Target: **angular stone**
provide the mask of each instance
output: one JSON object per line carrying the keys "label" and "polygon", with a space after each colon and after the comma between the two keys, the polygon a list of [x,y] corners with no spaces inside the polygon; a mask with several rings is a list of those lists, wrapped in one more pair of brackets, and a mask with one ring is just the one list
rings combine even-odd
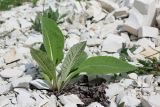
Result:
{"label": "angular stone", "polygon": [[110,99],[114,96],[124,91],[124,86],[123,88],[120,84],[116,83],[113,83],[115,84],[110,84],[108,87],[108,89],[105,89],[106,93],[106,97],[109,97]]}
{"label": "angular stone", "polygon": [[138,40],[138,36],[136,36],[132,34],[131,36],[130,34],[130,40],[133,41],[132,43],[132,47],[134,43]]}
{"label": "angular stone", "polygon": [[110,0],[97,0],[101,3],[102,7],[103,8],[109,12],[111,12],[120,7],[117,5],[117,4]]}
{"label": "angular stone", "polygon": [[74,45],[80,42],[80,37],[78,36],[72,36],[74,37],[67,38],[65,42],[65,49],[69,49]]}
{"label": "angular stone", "polygon": [[19,47],[16,49],[17,55],[21,56],[20,59],[22,56],[26,56],[30,54],[30,48],[24,47]]}
{"label": "angular stone", "polygon": [[[44,105],[44,107],[45,107],[45,103],[47,106],[47,102],[49,102],[49,100],[48,96],[45,95],[44,93],[45,93],[43,89],[43,91],[39,90],[36,90],[32,92],[32,97],[36,100],[35,105],[38,107],[40,107]],[[53,94],[53,96],[54,96],[54,95]]]}
{"label": "angular stone", "polygon": [[65,31],[64,34],[65,36],[65,32],[67,36],[68,34],[69,36],[70,37],[80,35],[82,34],[80,33],[79,29],[75,28],[71,28],[73,27],[69,28],[68,28],[66,33]]}
{"label": "angular stone", "polygon": [[20,18],[18,20],[21,28],[23,29],[26,28],[31,28],[32,27],[32,23],[27,21],[26,19]]}
{"label": "angular stone", "polygon": [[156,46],[160,46],[160,36],[155,37],[157,38],[151,38],[151,39],[155,44]]}
{"label": "angular stone", "polygon": [[110,101],[110,106],[108,107],[117,107],[117,106],[116,102],[112,101]]}
{"label": "angular stone", "polygon": [[116,52],[120,51],[121,47],[122,49],[122,44],[126,42],[127,41],[123,38],[117,35],[111,34],[103,41],[102,46],[102,51],[105,52],[103,51],[108,52]]}
{"label": "angular stone", "polygon": [[96,102],[93,102],[86,107],[105,107],[100,104],[101,103]]}
{"label": "angular stone", "polygon": [[130,86],[134,86],[132,85],[136,82],[134,80],[130,79],[122,79],[120,82],[120,83],[124,88],[128,88]]}
{"label": "angular stone", "polygon": [[156,47],[156,49],[153,49],[149,47],[150,48],[148,48],[144,51],[140,53],[142,55],[149,58],[155,58],[159,59],[160,55],[159,53],[160,49],[160,47]]}
{"label": "angular stone", "polygon": [[[17,104],[17,100],[16,97],[12,97],[10,102],[11,102],[9,106],[11,106],[12,107],[12,106]],[[14,96],[14,95],[13,94],[13,96]],[[15,96],[16,96],[16,95],[15,94]]]}
{"label": "angular stone", "polygon": [[128,77],[134,80],[137,80],[138,79],[138,75],[135,73],[132,73],[128,74]]}
{"label": "angular stone", "polygon": [[140,52],[144,51],[144,48],[143,47],[139,47],[132,53],[137,54],[141,53]]}
{"label": "angular stone", "polygon": [[4,79],[0,77],[0,85],[2,85],[8,83],[8,82],[4,80]]}
{"label": "angular stone", "polygon": [[144,92],[143,96],[144,95],[150,94],[150,95],[156,92],[155,90],[155,86],[149,86],[151,87],[143,88],[143,94]]}
{"label": "angular stone", "polygon": [[[157,76],[155,79],[155,83],[160,84],[160,76]],[[159,86],[159,88],[160,88],[160,87]]]}
{"label": "angular stone", "polygon": [[5,20],[15,16],[16,15],[16,11],[1,11],[0,16],[1,14],[1,18]]}
{"label": "angular stone", "polygon": [[73,9],[77,12],[75,13],[81,13],[84,9],[85,11],[85,6],[86,6],[85,2],[81,3],[81,5],[78,1],[74,1],[75,8]]}
{"label": "angular stone", "polygon": [[12,82],[11,82],[14,88],[15,87],[20,87],[23,88],[21,87],[25,88],[29,88],[29,83],[32,79],[32,76],[28,75],[26,75],[24,76],[16,79],[12,79]]}
{"label": "angular stone", "polygon": [[134,4],[134,0],[124,0],[124,6],[126,6],[130,8],[132,8],[133,4]]}
{"label": "angular stone", "polygon": [[58,97],[60,100],[64,105],[69,104],[84,104],[78,97],[77,95],[72,94],[70,95],[62,95]]}
{"label": "angular stone", "polygon": [[4,67],[5,65],[3,58],[0,58],[0,68]]}
{"label": "angular stone", "polygon": [[120,34],[122,38],[124,38],[126,40],[126,44],[125,44],[127,48],[129,46],[131,41],[130,42],[130,38],[127,32],[124,32]]}
{"label": "angular stone", "polygon": [[135,0],[134,5],[134,6],[140,13],[144,15],[144,18],[143,25],[149,25],[149,26],[153,24],[153,22],[155,19],[156,8],[156,4],[155,0]]}
{"label": "angular stone", "polygon": [[118,26],[123,24],[123,21],[121,20],[116,20],[115,22],[104,25],[102,25],[103,27],[101,29],[101,33],[100,38],[104,38],[103,39],[107,37],[108,35],[112,33],[116,33],[117,32],[117,28]]}
{"label": "angular stone", "polygon": [[[124,103],[125,107],[136,107],[140,105],[141,101],[134,96],[131,96],[127,95],[123,97],[120,101],[120,103],[123,103],[124,101],[125,105]],[[146,107],[146,106],[145,105],[145,107]]]}
{"label": "angular stone", "polygon": [[95,17],[93,19],[94,21],[98,21],[102,19],[106,16],[106,12],[105,14],[102,10],[102,8],[99,2],[95,1],[90,1],[89,3],[92,5],[90,6],[89,7],[86,11],[88,15],[88,17]]}
{"label": "angular stone", "polygon": [[126,21],[122,28],[124,31],[127,31],[132,34],[137,35],[138,35],[138,30],[143,24],[144,17],[143,16],[137,9],[134,8],[130,10],[129,17]]}
{"label": "angular stone", "polygon": [[16,50],[15,48],[11,48],[3,57],[5,61],[6,64],[19,60],[19,56],[18,58]]}
{"label": "angular stone", "polygon": [[20,68],[15,67],[13,68],[8,68],[0,72],[0,76],[4,78],[17,78],[23,75],[24,71],[19,69]]}
{"label": "angular stone", "polygon": [[0,99],[0,107],[4,107],[10,103],[10,99],[9,98],[5,96],[1,96]]}
{"label": "angular stone", "polygon": [[160,0],[155,0],[156,4],[156,8],[157,14],[158,16],[160,13]]}
{"label": "angular stone", "polygon": [[160,16],[159,14],[156,18],[157,24],[158,22],[158,26],[160,29]]}
{"label": "angular stone", "polygon": [[9,20],[5,20],[7,21],[1,25],[0,30],[0,34],[6,32],[10,32],[15,29],[20,29],[20,27],[18,23],[16,18],[10,18]]}
{"label": "angular stone", "polygon": [[143,39],[139,39],[136,44],[139,46],[144,47],[142,48],[146,49],[150,47],[154,49],[155,49],[155,43],[153,43],[150,39],[146,38],[141,38]]}
{"label": "angular stone", "polygon": [[[43,107],[57,107],[57,101],[56,96],[52,95],[49,99],[49,100],[45,105],[44,103]],[[71,107],[71,106],[70,105],[70,107]]]}
{"label": "angular stone", "polygon": [[97,46],[101,44],[102,40],[101,39],[91,38],[92,39],[88,39],[87,42],[87,46]]}
{"label": "angular stone", "polygon": [[126,89],[122,92],[118,94],[117,95],[115,101],[117,104],[120,104],[121,100],[126,96],[130,96],[134,98],[136,98],[137,93],[135,89],[134,89],[128,88],[130,89]]}
{"label": "angular stone", "polygon": [[138,87],[148,88],[152,85],[153,81],[153,75],[142,75],[144,76],[139,76],[137,81]]}
{"label": "angular stone", "polygon": [[80,39],[83,41],[87,41],[90,37],[90,32],[85,32],[81,34]]}
{"label": "angular stone", "polygon": [[160,105],[160,100],[159,102],[160,96],[158,93],[157,95],[145,96],[143,96],[142,101],[142,106],[145,107],[159,107]]}
{"label": "angular stone", "polygon": [[115,20],[115,16],[114,18],[113,14],[109,13],[111,14],[107,14],[109,15],[105,18],[104,23],[105,24],[113,23]]}
{"label": "angular stone", "polygon": [[72,103],[67,103],[69,104],[65,104],[64,107],[77,107],[77,105]]}
{"label": "angular stone", "polygon": [[156,38],[159,34],[159,30],[156,28],[154,27],[144,26],[138,30],[138,37],[143,37],[141,38],[145,37],[149,37]]}
{"label": "angular stone", "polygon": [[138,59],[145,60],[144,56],[143,56],[139,54],[135,55],[129,50],[127,50],[127,52],[129,56],[134,63],[132,63],[130,63],[136,66],[137,66],[135,63],[135,61],[136,63]]}
{"label": "angular stone", "polygon": [[17,29],[15,30],[11,33],[11,37],[15,37],[13,36],[18,37],[22,37],[23,35],[23,33],[19,30],[21,29]]}
{"label": "angular stone", "polygon": [[17,107],[33,107],[34,103],[35,105],[35,101],[32,97],[32,94],[28,91],[24,89],[20,88],[15,88],[14,91],[18,93],[17,98],[17,103],[18,103]]}
{"label": "angular stone", "polygon": [[143,26],[151,26],[153,23],[155,19],[156,6],[155,1],[156,0],[135,0],[134,5],[134,6],[130,11],[129,17],[126,21],[123,27],[123,30],[130,32],[131,34],[138,35],[138,29]]}
{"label": "angular stone", "polygon": [[12,88],[12,84],[11,83],[7,83],[7,84],[0,85],[0,95],[8,93]]}
{"label": "angular stone", "polygon": [[123,7],[121,8],[120,8],[116,10],[115,9],[114,16],[117,18],[123,18],[128,16],[129,14],[129,9],[127,7]]}
{"label": "angular stone", "polygon": [[46,90],[44,89],[51,90],[52,88],[49,84],[49,83],[45,81],[40,79],[35,79],[37,80],[30,81],[30,85],[31,84],[37,88],[38,89],[43,89]]}
{"label": "angular stone", "polygon": [[24,46],[31,46],[35,44],[36,43],[42,43],[43,41],[42,35],[40,34],[33,34],[29,36],[29,37],[24,44]]}
{"label": "angular stone", "polygon": [[[149,13],[150,9],[154,7],[150,7],[154,5],[155,5],[155,0],[135,0],[134,5],[135,8],[139,10],[143,15],[144,13],[144,15]],[[153,12],[153,11],[152,10],[152,12]]]}

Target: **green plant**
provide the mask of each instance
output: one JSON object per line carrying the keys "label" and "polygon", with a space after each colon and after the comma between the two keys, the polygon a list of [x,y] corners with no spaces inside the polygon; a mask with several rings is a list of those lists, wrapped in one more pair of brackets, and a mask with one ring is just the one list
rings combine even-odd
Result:
{"label": "green plant", "polygon": [[30,2],[32,0],[0,0],[0,10],[7,10],[11,8],[11,7],[18,6],[25,2]]}
{"label": "green plant", "polygon": [[[41,48],[40,49],[42,50],[38,50],[31,48],[31,54],[32,56],[40,66],[42,70],[41,74],[42,74],[44,79],[50,83],[53,87],[53,90],[57,90],[59,91],[63,89],[71,80],[77,76],[82,72],[85,72],[89,74],[99,74],[118,73],[125,72],[135,70],[136,68],[128,63],[118,59],[111,57],[103,56],[99,56],[91,57],[87,59],[87,55],[84,51],[86,45],[85,41],[74,45],[69,51],[63,60],[64,55],[63,51],[64,45],[64,37],[61,31],[58,27],[56,22],[53,20],[42,16],[41,21],[42,25],[43,41],[44,42]],[[62,63],[60,72],[55,68],[61,63]]]}
{"label": "green plant", "polygon": [[136,72],[140,74],[149,74],[160,75],[160,63],[156,60],[158,59],[154,58],[153,59],[139,60],[137,61],[142,65],[144,65],[142,67],[138,67],[137,71]]}
{"label": "green plant", "polygon": [[31,20],[32,24],[32,28],[36,31],[41,32],[41,30],[40,17],[43,16],[39,13],[38,13],[35,19],[36,20]]}
{"label": "green plant", "polygon": [[125,103],[123,102],[119,104],[118,107],[125,107]]}
{"label": "green plant", "polygon": [[128,60],[126,61],[131,61],[131,59],[128,54],[127,51],[127,50],[131,50],[129,51],[134,52],[135,51],[137,47],[135,46],[134,46],[131,48],[126,48],[126,45],[124,43],[120,53],[120,59],[124,60],[124,61]]}
{"label": "green plant", "polygon": [[59,10],[53,11],[51,7],[49,7],[49,8],[42,12],[43,13],[38,13],[35,19],[36,20],[32,20],[33,25],[32,26],[33,29],[39,32],[42,32],[41,27],[40,19],[42,16],[45,17],[49,18],[57,22],[58,23],[60,23],[60,20],[66,16],[67,14],[60,15],[58,11]]}
{"label": "green plant", "polygon": [[32,5],[35,6],[36,6],[36,5],[38,1],[39,0],[32,0]]}

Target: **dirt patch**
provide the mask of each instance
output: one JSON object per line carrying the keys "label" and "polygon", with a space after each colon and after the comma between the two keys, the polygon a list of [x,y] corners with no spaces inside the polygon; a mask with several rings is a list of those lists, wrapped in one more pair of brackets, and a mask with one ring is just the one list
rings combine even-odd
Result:
{"label": "dirt patch", "polygon": [[110,101],[109,103],[107,96],[106,98],[105,94],[105,90],[107,87],[105,83],[106,82],[105,79],[99,78],[97,78],[91,81],[88,81],[88,76],[85,75],[83,76],[79,79],[79,81],[74,84],[68,86],[60,93],[63,94],[74,94],[78,95],[78,96],[82,101],[83,103],[84,101],[84,105],[78,105],[78,107],[85,107],[89,105],[90,103],[94,102],[98,102],[104,106],[106,107],[109,106]]}

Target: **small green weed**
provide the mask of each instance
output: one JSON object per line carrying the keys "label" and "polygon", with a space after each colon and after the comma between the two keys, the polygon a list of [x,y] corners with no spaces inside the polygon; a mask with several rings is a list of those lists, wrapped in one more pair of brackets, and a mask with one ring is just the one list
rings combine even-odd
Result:
{"label": "small green weed", "polygon": [[35,7],[38,1],[39,0],[32,0],[33,7]]}
{"label": "small green weed", "polygon": [[[0,0],[0,10],[7,10],[13,7],[22,5],[24,2],[31,2],[31,0]],[[32,4],[33,2],[35,6],[36,1],[39,1],[37,0],[32,0]]]}
{"label": "small green weed", "polygon": [[127,51],[128,49],[132,52],[134,52],[135,51],[137,47],[135,46],[131,47],[133,48],[126,48],[125,44],[124,43],[120,53],[120,59],[124,60],[124,61],[128,60],[126,61],[131,61],[131,59],[128,54]]}
{"label": "small green weed", "polygon": [[49,8],[41,13],[38,13],[35,19],[36,20],[32,20],[33,26],[32,27],[35,31],[42,32],[41,27],[40,18],[42,17],[46,17],[51,19],[57,22],[58,23],[60,23],[60,20],[66,16],[67,14],[60,15],[58,11],[59,10],[53,11],[52,8],[49,7]]}
{"label": "small green weed", "polygon": [[139,74],[149,74],[160,75],[160,63],[156,60],[158,59],[154,58],[152,59],[146,59],[145,61],[143,60],[138,60],[140,64],[144,65],[143,66],[138,68],[138,70],[136,72]]}

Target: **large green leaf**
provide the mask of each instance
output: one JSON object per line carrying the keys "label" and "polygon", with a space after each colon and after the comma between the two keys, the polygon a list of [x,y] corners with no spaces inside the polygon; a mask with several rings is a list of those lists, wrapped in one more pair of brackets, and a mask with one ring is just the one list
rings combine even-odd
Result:
{"label": "large green leaf", "polygon": [[44,73],[42,73],[47,75],[48,78],[49,76],[49,80],[53,80],[55,83],[56,79],[56,75],[55,68],[53,61],[51,61],[49,57],[48,57],[46,53],[40,50],[38,50],[31,48],[31,54],[32,56],[40,66],[40,67]]}
{"label": "large green leaf", "polygon": [[86,47],[86,42],[81,42],[77,44],[76,44],[72,47],[71,48],[67,54],[62,64],[61,69],[61,77],[59,79],[60,83],[58,84],[60,84],[65,81],[66,78],[73,68],[74,67],[77,65],[74,65],[79,63],[78,59],[79,60],[81,56],[84,51],[85,45]]}
{"label": "large green leaf", "polygon": [[92,57],[83,62],[79,67],[78,72],[87,72],[89,74],[102,74],[115,73],[119,73],[131,71],[135,70],[136,68],[135,66],[131,65],[126,62],[116,58],[108,56],[95,56],[97,57]]}
{"label": "large green leaf", "polygon": [[55,21],[51,19],[44,17],[42,17],[42,32],[44,37],[43,38],[44,46],[46,50],[48,55],[50,58],[54,63],[56,66],[59,62],[60,63],[63,58],[63,54],[64,42],[64,37],[61,31],[58,27]]}

